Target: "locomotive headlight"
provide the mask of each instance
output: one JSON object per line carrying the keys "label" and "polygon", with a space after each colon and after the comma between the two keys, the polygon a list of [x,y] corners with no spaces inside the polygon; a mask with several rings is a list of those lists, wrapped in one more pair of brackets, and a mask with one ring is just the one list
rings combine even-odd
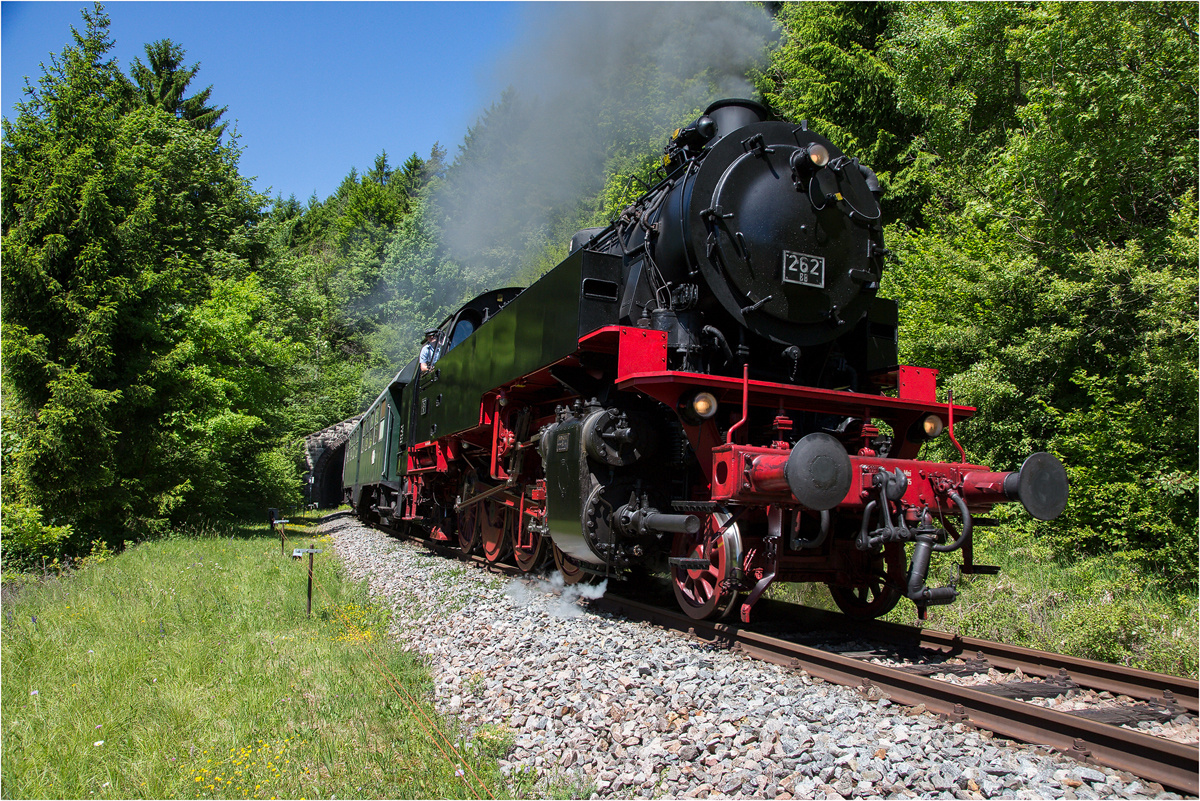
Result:
{"label": "locomotive headlight", "polygon": [[944,432],[944,423],[940,415],[929,413],[913,422],[908,429],[906,436],[907,441],[920,444],[936,438]]}
{"label": "locomotive headlight", "polygon": [[691,403],[692,410],[702,419],[709,419],[716,413],[717,403],[716,399],[711,393],[705,392],[699,392],[693,399]]}
{"label": "locomotive headlight", "polygon": [[922,420],[922,426],[925,436],[930,439],[940,436],[944,429],[944,422],[937,414],[929,414]]}
{"label": "locomotive headlight", "polygon": [[811,164],[818,168],[824,167],[829,161],[829,151],[824,146],[817,143],[810,144],[806,151],[806,155]]}
{"label": "locomotive headlight", "polygon": [[680,413],[690,422],[696,424],[713,417],[716,413],[718,406],[717,400],[713,394],[705,391],[699,391],[682,399],[680,405]]}

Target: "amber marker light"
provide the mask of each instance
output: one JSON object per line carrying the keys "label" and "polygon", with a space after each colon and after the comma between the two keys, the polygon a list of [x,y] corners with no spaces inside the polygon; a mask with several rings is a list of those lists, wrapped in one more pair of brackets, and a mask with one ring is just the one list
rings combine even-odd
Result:
{"label": "amber marker light", "polygon": [[806,154],[811,163],[818,168],[823,167],[829,162],[829,151],[822,145],[815,143],[808,146]]}
{"label": "amber marker light", "polygon": [[929,414],[922,420],[922,426],[925,434],[929,439],[933,439],[941,435],[944,429],[944,424],[942,419],[936,414]]}
{"label": "amber marker light", "polygon": [[713,394],[705,391],[698,391],[682,404],[684,416],[696,423],[712,418],[716,413],[718,406],[717,400]]}

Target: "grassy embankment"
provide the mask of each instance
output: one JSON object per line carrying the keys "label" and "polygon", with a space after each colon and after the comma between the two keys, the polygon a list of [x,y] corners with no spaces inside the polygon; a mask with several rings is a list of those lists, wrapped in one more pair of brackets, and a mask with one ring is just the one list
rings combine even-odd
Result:
{"label": "grassy embankment", "polygon": [[[1181,676],[1198,676],[1198,608],[1196,587],[1175,590],[1131,561],[1110,557],[1081,558],[1067,565],[1055,561],[1046,548],[1033,537],[996,528],[975,530],[975,562],[1001,566],[1001,574],[958,578],[956,565],[962,562],[957,554],[935,559],[928,586],[942,586],[956,581],[960,594],[954,605],[931,607],[925,627]],[[828,609],[837,609],[823,585],[787,585],[775,589],[774,596]],[[905,599],[884,619],[912,625],[919,624],[913,604]]]}
{"label": "grassy embankment", "polygon": [[[503,733],[464,744],[453,721],[440,719],[430,705],[431,680],[419,658],[386,641],[387,615],[367,601],[365,587],[344,581],[329,553],[316,556],[312,618],[305,611],[306,561],[280,557],[280,544],[259,524],[145,543],[63,579],[50,579],[6,594],[2,632],[3,690],[3,796],[52,798],[367,797],[483,798],[508,796],[494,759],[510,746]],[[311,539],[297,531],[288,546],[307,547]]]}
{"label": "grassy embankment", "polygon": [[[429,703],[430,679],[420,659],[385,641],[387,615],[367,601],[364,587],[345,581],[327,554],[316,558],[313,617],[305,616],[305,564],[280,557],[279,545],[260,524],[147,543],[63,579],[42,581],[5,597],[2,633],[4,767],[1,792],[4,797],[185,798],[232,797],[496,797],[528,795],[536,778],[522,775],[506,788],[494,762],[510,746],[511,732],[484,730],[464,745],[453,721],[440,720]],[[1002,575],[964,580],[957,604],[931,609],[931,626],[1194,677],[1197,669],[1196,593],[1172,594],[1131,566],[1093,558],[1066,567],[1053,564],[1032,540],[1004,539],[988,530],[977,541],[977,561],[1002,565]],[[824,589],[798,585],[806,602],[832,606]],[[912,605],[903,601],[888,618],[915,623]],[[949,564],[930,583],[953,579]],[[289,547],[311,541],[297,531]],[[575,791],[553,786],[553,795],[576,795]]]}

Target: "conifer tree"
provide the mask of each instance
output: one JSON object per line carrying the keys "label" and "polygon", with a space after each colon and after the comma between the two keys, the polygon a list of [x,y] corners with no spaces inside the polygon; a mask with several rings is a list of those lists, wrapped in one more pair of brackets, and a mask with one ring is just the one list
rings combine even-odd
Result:
{"label": "conifer tree", "polygon": [[285,497],[296,475],[286,459],[270,452],[273,431],[279,427],[286,376],[294,364],[295,346],[266,322],[273,310],[252,267],[257,248],[252,227],[263,201],[237,172],[238,149],[220,143],[215,132],[149,104],[130,103],[130,85],[110,57],[109,19],[98,4],[84,15],[86,24],[19,106],[17,120],[3,122],[2,335],[6,412],[11,412],[21,442],[5,478],[5,507],[15,501],[57,525],[68,524],[88,540],[103,536],[111,543],[157,534],[186,516],[220,514],[267,505],[261,476],[265,470]]}
{"label": "conifer tree", "polygon": [[190,83],[200,68],[199,62],[187,68],[182,62],[187,51],[167,38],[144,45],[149,65],[144,64],[136,57],[130,71],[136,86],[136,95],[142,103],[158,107],[177,117],[192,122],[199,130],[212,130],[219,136],[224,132],[227,124],[218,122],[228,107],[217,108],[209,105],[212,85],[189,97],[184,97]]}

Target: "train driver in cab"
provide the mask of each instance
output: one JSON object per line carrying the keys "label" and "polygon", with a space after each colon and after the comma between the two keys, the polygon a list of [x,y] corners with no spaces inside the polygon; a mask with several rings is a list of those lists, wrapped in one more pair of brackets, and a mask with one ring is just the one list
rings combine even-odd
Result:
{"label": "train driver in cab", "polygon": [[440,332],[437,328],[426,330],[424,338],[424,343],[419,354],[419,369],[421,373],[427,372],[432,366],[436,360],[438,355],[438,343]]}

